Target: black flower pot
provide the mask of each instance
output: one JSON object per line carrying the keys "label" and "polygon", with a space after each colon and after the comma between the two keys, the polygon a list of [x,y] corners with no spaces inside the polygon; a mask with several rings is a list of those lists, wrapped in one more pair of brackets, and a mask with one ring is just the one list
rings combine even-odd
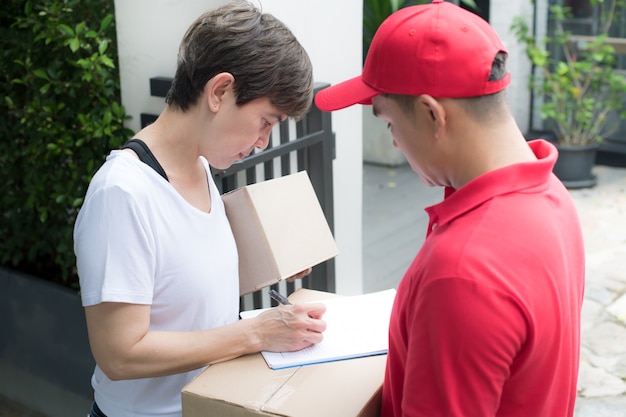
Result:
{"label": "black flower pot", "polygon": [[595,164],[595,160],[599,145],[595,143],[593,144],[580,146],[562,145],[556,144],[559,155],[553,170],[555,174],[564,184],[568,188],[586,188],[595,186],[597,183],[597,177],[592,173],[592,169]]}

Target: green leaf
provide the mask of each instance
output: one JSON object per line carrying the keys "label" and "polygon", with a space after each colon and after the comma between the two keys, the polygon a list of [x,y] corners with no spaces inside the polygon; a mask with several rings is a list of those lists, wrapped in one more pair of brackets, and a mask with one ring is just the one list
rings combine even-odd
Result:
{"label": "green leaf", "polygon": [[115,65],[112,59],[109,57],[105,55],[104,54],[101,58],[100,57],[101,61],[106,67],[111,68],[115,68]]}
{"label": "green leaf", "polygon": [[34,71],[33,69],[33,74],[37,77],[42,79],[49,80],[49,77],[47,73],[41,69],[35,69]]}
{"label": "green leaf", "polygon": [[101,55],[104,54],[107,49],[108,45],[108,40],[101,40],[99,44],[99,52]]}
{"label": "green leaf", "polygon": [[[569,73],[570,71],[570,67],[564,62],[559,62],[556,69],[557,74],[563,76]],[[567,84],[567,80],[562,80],[565,81]]]}
{"label": "green leaf", "polygon": [[79,23],[75,26],[75,32],[77,35],[82,33],[85,29],[86,27],[86,23],[83,21]]}
{"label": "green leaf", "polygon": [[67,35],[71,37],[74,37],[75,35],[74,31],[67,25],[62,23],[58,25],[58,28],[62,31]]}
{"label": "green leaf", "polygon": [[74,38],[70,41],[69,45],[72,52],[76,52],[79,48],[80,46],[80,42],[78,38]]}
{"label": "green leaf", "polygon": [[114,15],[110,14],[106,16],[105,17],[101,22],[100,27],[100,32],[104,32],[109,26],[113,20],[113,16]]}
{"label": "green leaf", "polygon": [[461,0],[461,3],[463,3],[468,6],[474,10],[478,10],[478,7],[474,0]]}

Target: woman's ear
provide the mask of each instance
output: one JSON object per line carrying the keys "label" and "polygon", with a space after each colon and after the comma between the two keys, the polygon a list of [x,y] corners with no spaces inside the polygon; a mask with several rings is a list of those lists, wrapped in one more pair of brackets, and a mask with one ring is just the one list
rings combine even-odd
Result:
{"label": "woman's ear", "polygon": [[234,83],[234,75],[224,72],[216,75],[208,81],[205,87],[206,97],[207,103],[211,111],[215,112],[218,111],[228,93],[233,91]]}

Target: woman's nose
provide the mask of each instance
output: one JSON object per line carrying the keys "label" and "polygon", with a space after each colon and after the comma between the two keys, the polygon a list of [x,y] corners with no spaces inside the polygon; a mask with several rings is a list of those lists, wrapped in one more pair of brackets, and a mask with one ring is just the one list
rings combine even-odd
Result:
{"label": "woman's nose", "polygon": [[269,145],[269,141],[271,136],[271,131],[270,133],[264,134],[260,136],[255,144],[255,147],[261,150],[264,150]]}

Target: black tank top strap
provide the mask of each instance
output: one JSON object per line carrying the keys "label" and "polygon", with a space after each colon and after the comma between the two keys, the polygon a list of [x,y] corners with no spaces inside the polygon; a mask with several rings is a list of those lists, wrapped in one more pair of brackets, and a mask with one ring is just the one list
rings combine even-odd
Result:
{"label": "black tank top strap", "polygon": [[169,180],[164,170],[156,158],[145,143],[141,139],[133,138],[128,141],[123,145],[121,149],[125,149],[128,148],[133,150],[138,156],[140,160],[148,165],[154,169],[158,173],[167,181]]}

